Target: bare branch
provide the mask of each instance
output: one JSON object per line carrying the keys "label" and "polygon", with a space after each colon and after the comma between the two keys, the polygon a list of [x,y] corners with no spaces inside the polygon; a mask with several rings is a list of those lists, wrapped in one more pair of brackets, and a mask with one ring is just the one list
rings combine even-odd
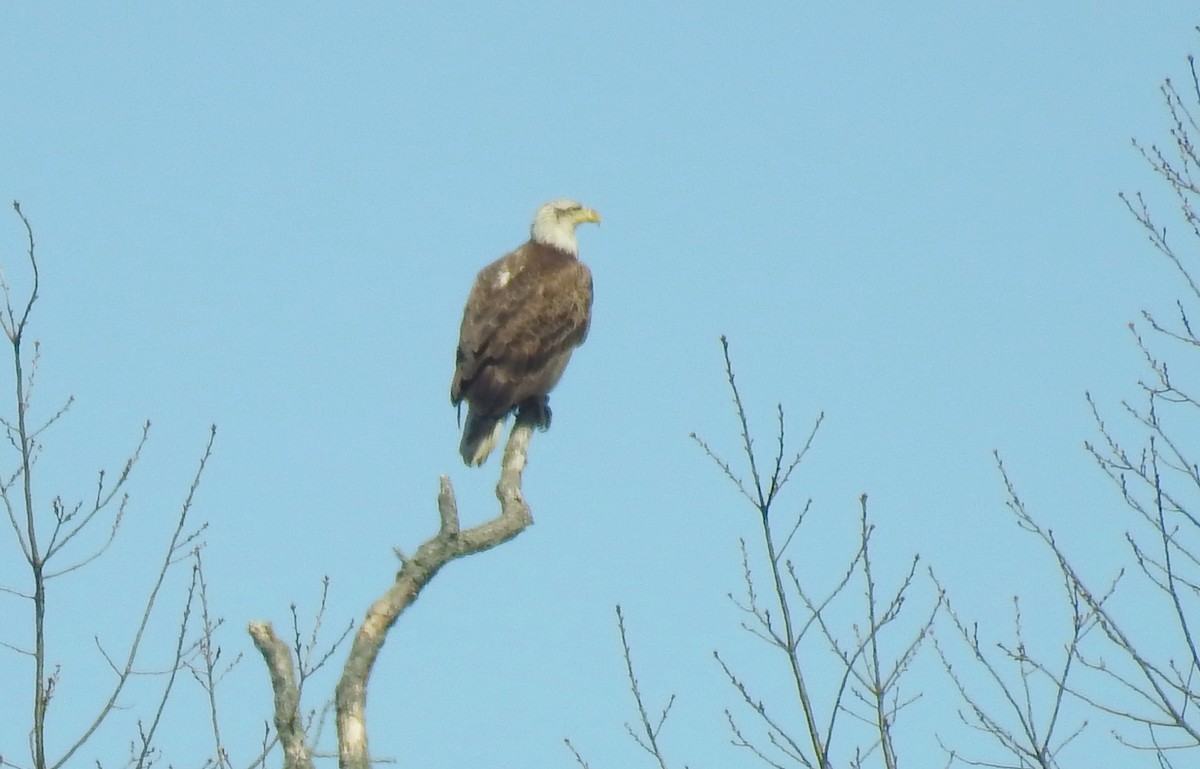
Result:
{"label": "bare branch", "polygon": [[191,611],[200,575],[199,563],[193,570],[179,627],[172,662],[162,691],[148,729],[139,729],[142,746],[140,753],[134,765],[135,769],[143,769],[149,766],[152,759],[151,755],[154,744],[154,737],[160,724],[175,681],[176,675],[182,665],[185,653],[185,647]]}
{"label": "bare branch", "polygon": [[143,612],[123,664],[107,700],[85,730],[57,761],[49,765],[51,769],[59,769],[66,764],[79,748],[86,743],[115,708],[119,696],[134,671],[135,662],[147,627],[160,591],[170,568],[178,559],[180,550],[195,538],[196,532],[186,532],[186,526],[206,465],[212,454],[216,433],[215,425],[210,428],[209,437],[190,487],[182,506],[153,585],[144,604]]}
{"label": "bare branch", "polygon": [[501,476],[495,492],[502,508],[497,518],[461,532],[452,484],[446,476],[441,478],[438,500],[440,527],[436,535],[421,545],[412,557],[404,559],[393,585],[370,607],[354,638],[336,693],[340,764],[343,769],[370,769],[365,712],[367,685],[370,674],[389,629],[441,568],[452,560],[484,551],[512,539],[532,523],[531,511],[522,497],[521,482],[535,417],[522,411],[517,416],[502,458]]}
{"label": "bare branch", "polygon": [[652,724],[646,710],[634,670],[622,611],[619,604],[616,608],[616,613],[624,660],[632,694],[634,698],[641,725],[640,733],[626,722],[626,730],[635,742],[655,759],[661,769],[667,769],[667,765],[658,743],[658,737],[676,697],[672,694],[656,723]]}
{"label": "bare branch", "polygon": [[589,765],[576,748],[569,738],[564,738],[564,742],[569,750],[570,750],[577,764],[583,769],[590,769]]}
{"label": "bare branch", "polygon": [[248,630],[267,667],[274,696],[274,721],[278,738],[284,750],[284,766],[288,769],[314,769],[303,721],[300,715],[300,697],[290,649],[275,633],[270,623],[251,622]]}
{"label": "bare branch", "polygon": [[39,270],[35,252],[35,240],[31,224],[23,212],[18,201],[13,201],[12,206],[23,225],[27,235],[27,254],[32,274],[32,288],[24,304],[19,321],[10,302],[10,290],[6,281],[0,274],[0,288],[4,292],[6,311],[4,316],[0,318],[0,325],[15,345],[20,345],[18,340],[22,337],[32,309],[38,298],[39,284]]}
{"label": "bare branch", "polygon": [[[46,558],[50,558],[58,552],[75,537],[93,520],[96,515],[106,509],[120,490],[124,487],[140,457],[142,451],[148,439],[151,423],[147,420],[143,425],[140,437],[133,451],[128,457],[115,483],[108,490],[104,489],[105,475],[103,471],[99,472],[95,499],[90,509],[79,522],[60,536],[57,527],[47,549]],[[127,500],[122,499],[111,526],[110,542],[120,524]],[[107,542],[98,552],[79,563],[62,569],[58,574],[66,573],[79,568],[97,557],[108,547]]]}

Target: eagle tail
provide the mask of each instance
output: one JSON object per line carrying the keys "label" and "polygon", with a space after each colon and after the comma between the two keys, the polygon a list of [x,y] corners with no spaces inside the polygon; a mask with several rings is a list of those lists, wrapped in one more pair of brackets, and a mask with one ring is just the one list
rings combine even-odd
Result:
{"label": "eagle tail", "polygon": [[499,442],[503,432],[503,417],[479,415],[469,406],[460,447],[460,454],[467,466],[481,466]]}

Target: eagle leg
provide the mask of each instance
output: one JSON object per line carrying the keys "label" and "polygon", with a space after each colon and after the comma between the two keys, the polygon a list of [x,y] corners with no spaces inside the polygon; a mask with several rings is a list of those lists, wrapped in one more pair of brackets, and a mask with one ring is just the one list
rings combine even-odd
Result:
{"label": "eagle leg", "polygon": [[528,399],[520,405],[517,418],[542,431],[546,430],[550,427],[552,414],[549,404],[548,396],[539,396]]}

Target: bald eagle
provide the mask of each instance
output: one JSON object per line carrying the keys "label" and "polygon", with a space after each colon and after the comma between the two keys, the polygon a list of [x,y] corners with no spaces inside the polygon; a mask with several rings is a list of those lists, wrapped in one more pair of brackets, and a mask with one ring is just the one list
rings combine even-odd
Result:
{"label": "bald eagle", "polygon": [[468,409],[459,451],[467,466],[481,466],[499,441],[507,414],[519,410],[538,427],[550,426],[549,392],[558,382],[574,349],[583,343],[589,330],[593,291],[590,271],[577,257],[576,227],[583,222],[600,223],[599,213],[570,200],[553,200],[541,206],[535,214],[529,241],[482,269],[476,278],[464,309],[450,393],[451,403],[457,407],[466,400]]}

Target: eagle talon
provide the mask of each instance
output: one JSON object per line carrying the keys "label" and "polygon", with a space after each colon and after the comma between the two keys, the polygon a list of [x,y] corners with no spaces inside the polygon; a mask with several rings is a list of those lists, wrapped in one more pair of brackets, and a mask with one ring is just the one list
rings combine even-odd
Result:
{"label": "eagle talon", "polygon": [[522,405],[519,410],[517,419],[526,422],[543,433],[550,428],[552,415],[547,396],[540,398],[531,399]]}

